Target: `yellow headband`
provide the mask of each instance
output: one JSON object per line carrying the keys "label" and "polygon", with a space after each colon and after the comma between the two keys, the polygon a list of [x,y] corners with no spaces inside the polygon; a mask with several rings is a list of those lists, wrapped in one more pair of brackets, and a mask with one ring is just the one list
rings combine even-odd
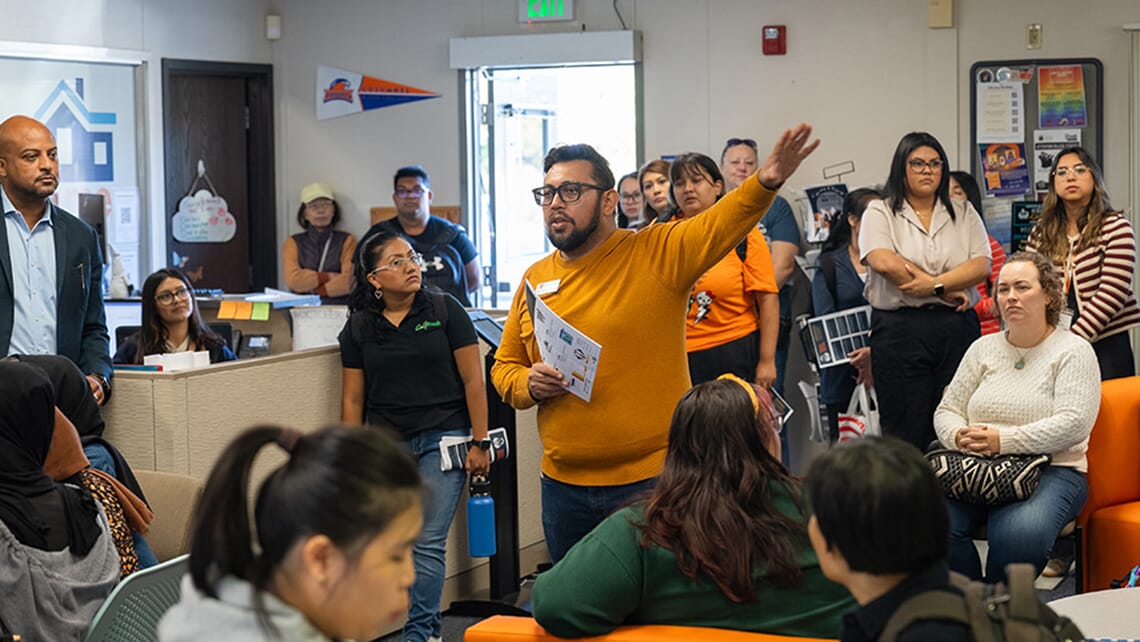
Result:
{"label": "yellow headband", "polygon": [[723,380],[735,382],[741,386],[747,393],[752,402],[755,412],[759,412],[760,408],[760,401],[752,384],[732,373],[726,373],[717,377],[717,380]]}

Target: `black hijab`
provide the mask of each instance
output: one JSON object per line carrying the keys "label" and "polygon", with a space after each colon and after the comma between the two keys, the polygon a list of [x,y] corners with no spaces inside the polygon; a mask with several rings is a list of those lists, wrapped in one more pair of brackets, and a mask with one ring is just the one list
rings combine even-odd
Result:
{"label": "black hijab", "polygon": [[86,555],[101,533],[96,520],[98,510],[90,494],[84,490],[57,484],[44,473],[43,468],[53,434],[55,405],[51,381],[36,367],[12,361],[1,361],[0,366],[0,519],[22,544],[43,550],[47,549],[48,524],[31,499],[54,491],[60,494],[66,518],[68,547],[73,554]]}
{"label": "black hijab", "polygon": [[88,382],[81,370],[68,358],[56,355],[16,355],[15,360],[34,366],[43,372],[51,382],[54,390],[55,403],[75,426],[81,437],[102,436],[105,428],[105,424],[98,404],[95,400]]}

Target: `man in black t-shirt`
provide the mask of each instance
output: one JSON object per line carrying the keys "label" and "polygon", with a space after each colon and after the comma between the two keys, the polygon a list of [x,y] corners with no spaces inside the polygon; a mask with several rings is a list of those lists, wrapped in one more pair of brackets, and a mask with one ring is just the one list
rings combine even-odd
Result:
{"label": "man in black t-shirt", "polygon": [[472,306],[468,293],[477,291],[481,283],[481,268],[477,251],[462,227],[430,213],[430,205],[433,196],[428,173],[420,166],[401,167],[395,174],[393,199],[397,212],[397,217],[375,224],[364,238],[381,229],[402,235],[408,239],[415,251],[424,256],[423,269],[426,282],[452,295],[467,307]]}

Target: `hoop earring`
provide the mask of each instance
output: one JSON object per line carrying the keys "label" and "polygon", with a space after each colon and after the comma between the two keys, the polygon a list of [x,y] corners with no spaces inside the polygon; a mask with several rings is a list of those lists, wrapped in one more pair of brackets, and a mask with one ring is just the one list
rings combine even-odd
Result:
{"label": "hoop earring", "polygon": [[383,296],[382,290],[378,288],[374,290],[374,298],[377,300],[381,300]]}

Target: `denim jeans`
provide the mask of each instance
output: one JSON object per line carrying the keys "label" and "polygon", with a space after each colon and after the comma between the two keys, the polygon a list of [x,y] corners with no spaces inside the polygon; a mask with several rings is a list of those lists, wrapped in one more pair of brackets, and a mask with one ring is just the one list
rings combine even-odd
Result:
{"label": "denim jeans", "polygon": [[[86,445],[83,449],[93,469],[99,470],[117,478],[118,476],[114,461],[108,450],[102,444],[94,443]],[[132,536],[140,570],[157,565],[158,561],[147,541],[140,533],[132,530]]]}
{"label": "denim jeans", "polygon": [[[1077,516],[1083,507],[1088,493],[1086,476],[1074,468],[1063,466],[1047,466],[1035,491],[1029,499],[997,507],[970,504],[947,500],[950,521],[949,568],[973,579],[990,582],[1005,581],[1005,566],[1010,563],[1032,563],[1039,574],[1047,562],[1055,540],[1062,527]],[[978,554],[971,535],[983,523],[987,528],[988,552],[984,579]]]}
{"label": "denim jeans", "polygon": [[403,641],[408,642],[424,642],[430,637],[441,637],[440,600],[444,581],[447,537],[466,479],[465,470],[441,471],[440,440],[443,436],[469,436],[470,429],[453,430],[432,430],[420,433],[407,440],[407,444],[416,460],[427,491],[424,500],[424,522],[422,531],[413,548],[415,580],[410,590],[410,605],[407,622],[403,629]]}
{"label": "denim jeans", "polygon": [[618,486],[579,486],[563,483],[542,475],[541,479],[542,519],[546,543],[552,562],[558,562],[570,549],[577,542],[613,512],[627,504],[638,495],[651,491],[656,482],[655,478]]}

